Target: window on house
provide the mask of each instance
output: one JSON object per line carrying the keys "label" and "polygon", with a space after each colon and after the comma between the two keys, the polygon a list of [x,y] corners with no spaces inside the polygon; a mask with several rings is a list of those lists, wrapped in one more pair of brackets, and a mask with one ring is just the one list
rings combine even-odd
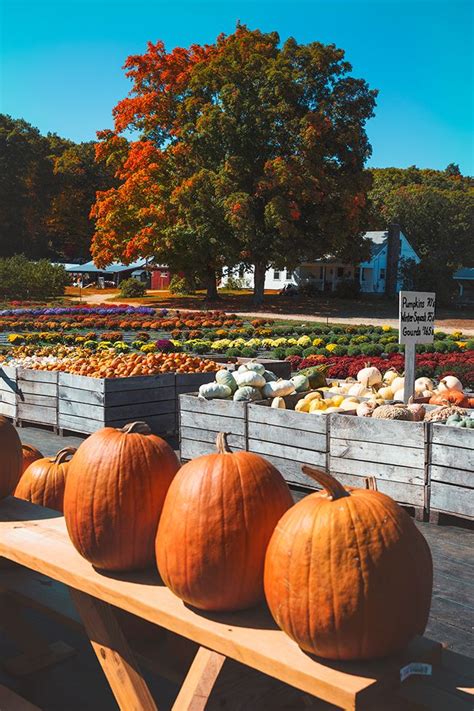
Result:
{"label": "window on house", "polygon": [[286,272],[286,279],[292,279],[293,275],[293,271],[289,269],[287,269]]}
{"label": "window on house", "polygon": [[337,270],[337,277],[342,278],[344,274],[344,268],[342,267],[338,267]]}
{"label": "window on house", "polygon": [[380,269],[380,279],[385,279],[385,269]]}
{"label": "window on house", "polygon": [[239,268],[239,278],[243,278],[245,274],[245,269],[244,265],[240,265]]}
{"label": "window on house", "polygon": [[360,267],[356,267],[355,270],[354,275],[357,280],[359,280],[361,272],[361,271]]}
{"label": "window on house", "polygon": [[362,269],[361,272],[361,280],[364,281],[365,281],[365,269]]}
{"label": "window on house", "polygon": [[274,280],[280,280],[280,271],[278,270],[274,270]]}

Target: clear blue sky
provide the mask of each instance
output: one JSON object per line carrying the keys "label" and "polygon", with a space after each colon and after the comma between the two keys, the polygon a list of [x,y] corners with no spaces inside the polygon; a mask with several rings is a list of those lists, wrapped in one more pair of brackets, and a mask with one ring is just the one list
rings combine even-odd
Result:
{"label": "clear blue sky", "polygon": [[112,126],[111,108],[128,93],[129,84],[121,69],[127,55],[144,52],[147,40],[162,39],[168,48],[213,41],[219,32],[231,33],[238,19],[252,28],[278,31],[282,39],[292,36],[299,42],[321,41],[343,47],[356,75],[363,78],[380,91],[375,117],[366,127],[374,150],[370,165],[403,167],[413,164],[441,169],[451,162],[459,163],[463,173],[474,175],[473,134],[474,123],[473,100],[474,71],[473,28],[474,0],[167,0],[0,0],[1,50],[0,111],[25,119],[44,132],[51,131],[77,141],[94,139],[96,130]]}

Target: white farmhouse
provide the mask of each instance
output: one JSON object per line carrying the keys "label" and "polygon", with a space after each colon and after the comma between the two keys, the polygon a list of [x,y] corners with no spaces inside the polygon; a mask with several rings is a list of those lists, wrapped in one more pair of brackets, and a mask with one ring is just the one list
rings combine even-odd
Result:
{"label": "white farmhouse", "polygon": [[[370,243],[370,256],[368,260],[356,265],[351,265],[330,257],[312,262],[305,262],[293,271],[286,268],[269,268],[266,273],[265,290],[280,290],[286,286],[309,282],[321,291],[334,291],[342,280],[359,280],[361,292],[372,293],[395,293],[401,289],[400,268],[404,260],[412,260],[419,264],[420,259],[406,237],[401,231],[398,225],[390,225],[386,231],[368,231],[364,236]],[[251,270],[244,273],[242,266],[231,270],[225,270],[221,285],[226,285],[229,276],[240,276],[244,278],[247,287],[253,287],[253,275]]]}

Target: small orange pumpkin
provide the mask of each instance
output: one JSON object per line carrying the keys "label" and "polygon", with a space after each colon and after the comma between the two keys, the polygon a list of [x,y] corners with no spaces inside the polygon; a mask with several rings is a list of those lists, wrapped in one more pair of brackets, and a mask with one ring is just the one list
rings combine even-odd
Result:
{"label": "small orange pumpkin", "polygon": [[428,545],[408,514],[388,496],[371,489],[346,489],[329,474],[304,466],[302,470],[324,487],[324,491],[307,496],[290,509],[280,520],[271,539],[266,553],[264,579],[265,593],[270,610],[277,624],[307,652],[331,660],[359,660],[383,657],[402,650],[415,635],[423,633],[429,616],[432,588],[432,560]]}
{"label": "small orange pumpkin", "polygon": [[8,496],[14,491],[22,473],[22,448],[20,439],[16,430],[9,420],[4,417],[0,416],[0,500]]}
{"label": "small orange pumpkin", "polygon": [[43,458],[43,455],[38,449],[31,445],[26,444],[22,444],[23,462],[23,473],[28,467],[31,463],[39,459]]}
{"label": "small orange pumpkin", "polygon": [[218,611],[240,610],[256,605],[263,597],[263,571],[265,551],[275,526],[282,515],[293,503],[289,488],[278,470],[261,456],[248,452],[231,452],[227,445],[225,435],[221,433],[217,439],[217,453],[199,457],[185,464],[180,470],[171,485],[165,503],[156,538],[156,553],[159,572],[166,585],[181,599],[199,609]]}
{"label": "small orange pumpkin", "polygon": [[469,399],[464,393],[459,391],[460,390],[452,389],[450,390],[446,390],[439,393],[433,395],[429,400],[429,404],[437,405],[441,405],[452,404],[461,407],[469,407]]}
{"label": "small orange pumpkin", "polygon": [[73,456],[76,451],[72,446],[61,449],[54,457],[45,457],[32,462],[23,474],[14,492],[15,496],[41,506],[62,512],[65,486],[68,468],[70,464],[69,458]]}
{"label": "small orange pumpkin", "polygon": [[66,484],[64,500],[64,512],[67,528],[72,542],[81,555],[99,569],[115,571],[125,571],[145,568],[154,564],[154,540],[164,501],[169,486],[180,465],[173,450],[163,439],[151,433],[149,426],[143,422],[133,422],[120,429],[106,427],[90,435],[79,447],[70,464]]}

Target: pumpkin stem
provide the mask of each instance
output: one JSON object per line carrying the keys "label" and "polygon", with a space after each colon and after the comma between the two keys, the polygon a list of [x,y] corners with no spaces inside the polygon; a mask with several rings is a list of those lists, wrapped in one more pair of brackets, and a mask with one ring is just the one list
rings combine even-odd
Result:
{"label": "pumpkin stem", "polygon": [[232,453],[232,451],[229,446],[227,440],[227,433],[221,432],[217,434],[216,443],[216,447],[219,454]]}
{"label": "pumpkin stem", "polygon": [[22,449],[27,451],[28,452],[33,453],[37,451],[36,448],[30,445],[26,444],[22,444]]}
{"label": "pumpkin stem", "polygon": [[330,474],[323,471],[307,465],[302,465],[302,471],[317,482],[322,485],[332,500],[336,500],[350,495],[349,493],[337,479]]}
{"label": "pumpkin stem", "polygon": [[57,452],[57,453],[54,457],[49,460],[56,464],[61,464],[65,462],[70,455],[72,457],[77,450],[73,447],[66,447]]}
{"label": "pumpkin stem", "polygon": [[366,489],[374,491],[378,491],[378,488],[376,478],[373,476],[367,476],[369,477],[365,477],[365,483]]}
{"label": "pumpkin stem", "polygon": [[129,423],[119,430],[125,434],[136,433],[147,435],[151,435],[151,430],[148,424],[142,421],[138,421]]}

